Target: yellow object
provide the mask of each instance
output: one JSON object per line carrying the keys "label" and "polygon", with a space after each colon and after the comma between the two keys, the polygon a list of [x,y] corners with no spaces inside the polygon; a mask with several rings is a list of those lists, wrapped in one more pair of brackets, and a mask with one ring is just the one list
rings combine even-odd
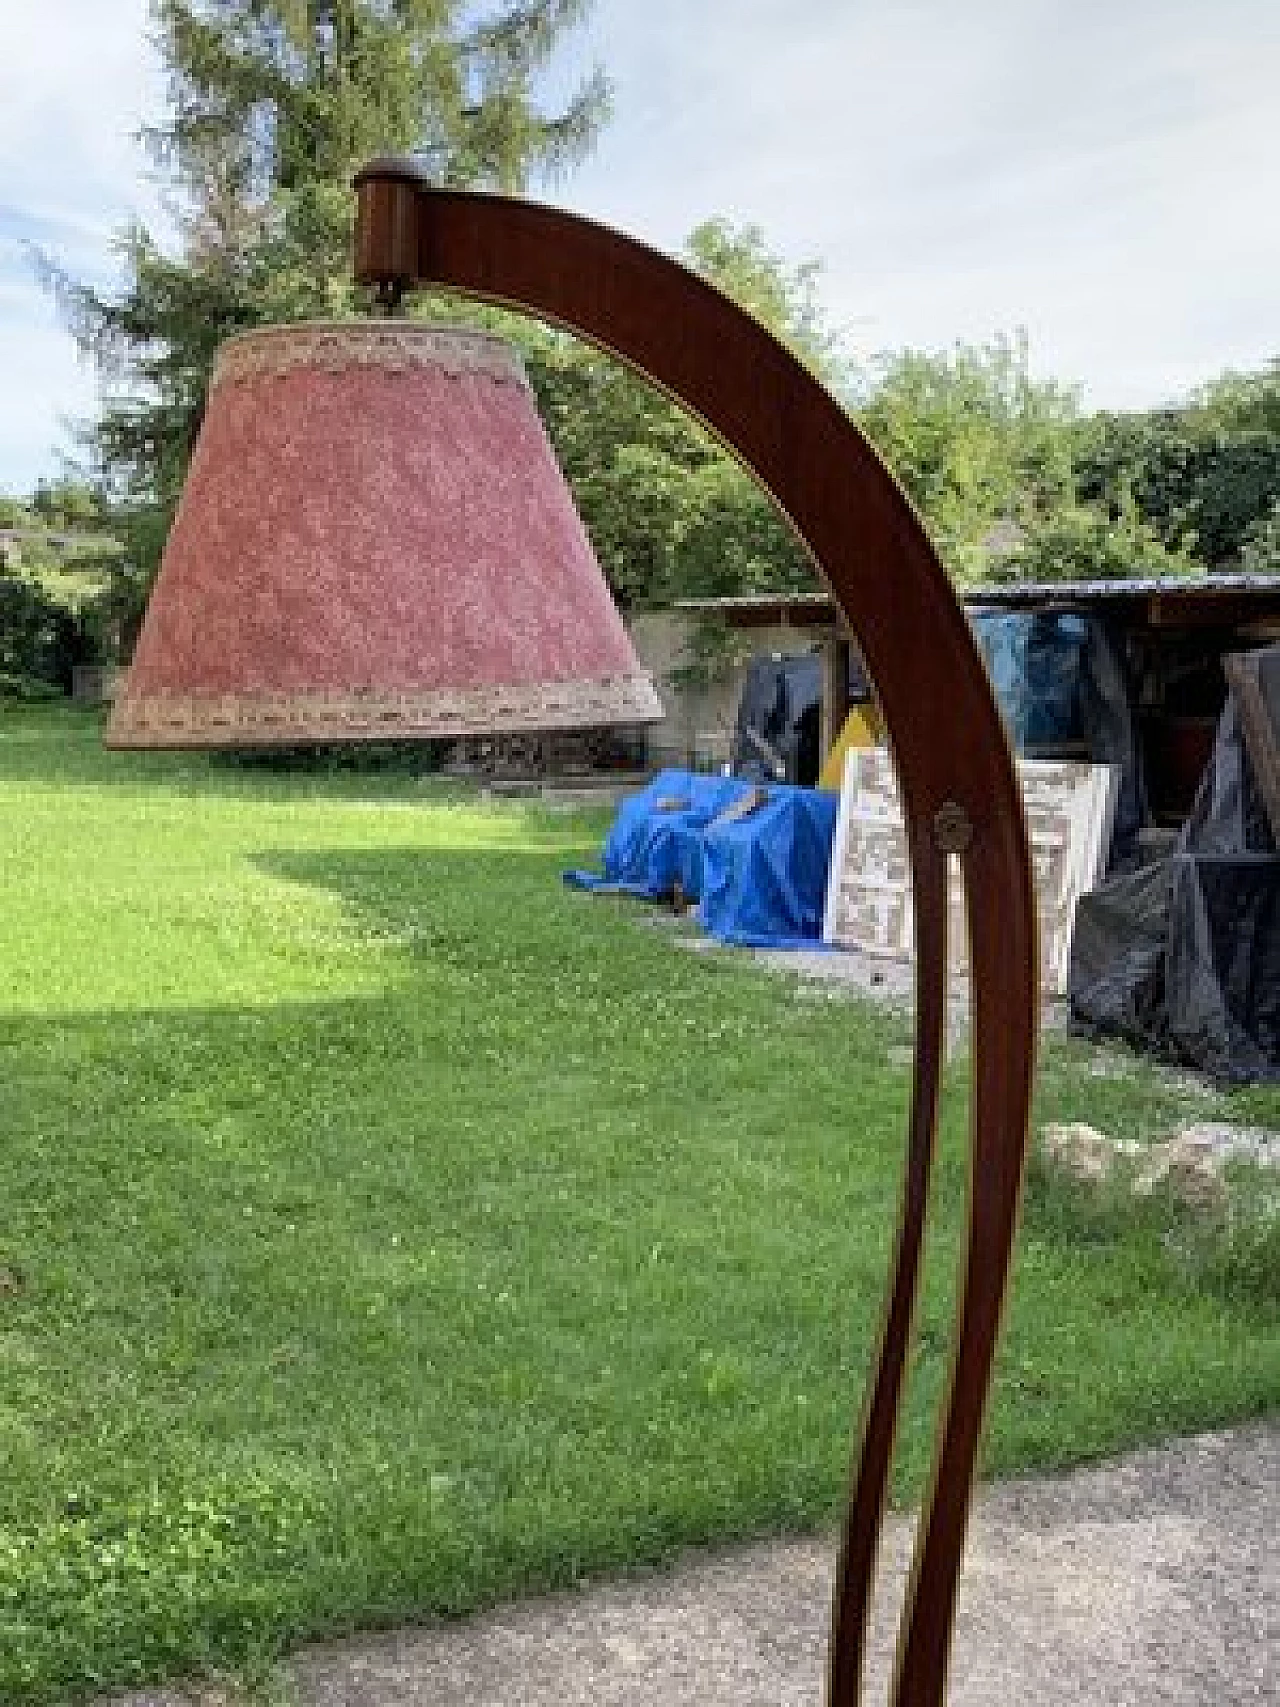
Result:
{"label": "yellow object", "polygon": [[868,748],[877,745],[884,735],[884,723],[876,703],[870,700],[852,707],[834,744],[823,763],[817,785],[819,789],[836,792],[841,788],[846,753],[853,748]]}

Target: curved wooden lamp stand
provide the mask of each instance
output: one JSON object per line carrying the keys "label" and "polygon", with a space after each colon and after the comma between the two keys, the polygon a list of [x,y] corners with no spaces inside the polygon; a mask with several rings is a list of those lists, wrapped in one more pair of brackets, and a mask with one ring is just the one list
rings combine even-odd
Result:
{"label": "curved wooden lamp stand", "polygon": [[969,919],[974,1043],[969,1217],[948,1399],[901,1624],[893,1699],[901,1707],[931,1707],[943,1699],[956,1587],[976,1455],[1015,1230],[1028,1119],[1038,1006],[1036,919],[1020,793],[1003,728],[966,622],[917,515],[846,413],[770,333],[697,275],[635,241],[563,211],[494,196],[434,189],[411,160],[375,160],[358,175],[357,277],[388,294],[429,282],[558,323],[622,359],[698,416],[769,490],[809,550],[852,629],[874,680],[893,744],[911,853],[916,937],[916,1026],[914,1078],[902,1217],[882,1342],[865,1410],[836,1588],[829,1671],[831,1707],[851,1707],[860,1699],[867,1616],[911,1330],[936,1123],[946,999],[948,859],[961,859]]}

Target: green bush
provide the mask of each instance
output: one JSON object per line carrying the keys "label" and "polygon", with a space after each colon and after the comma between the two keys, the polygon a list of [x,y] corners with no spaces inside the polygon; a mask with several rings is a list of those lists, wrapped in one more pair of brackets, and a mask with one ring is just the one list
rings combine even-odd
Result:
{"label": "green bush", "polygon": [[0,575],[0,679],[8,684],[7,691],[15,691],[14,684],[21,684],[22,697],[31,697],[33,689],[49,688],[63,693],[70,691],[72,667],[92,656],[92,644],[78,616],[55,601],[38,583],[21,576]]}
{"label": "green bush", "polygon": [[231,749],[209,755],[214,768],[228,767],[283,773],[429,775],[439,770],[448,742],[390,739],[364,742],[316,742],[276,747]]}
{"label": "green bush", "polygon": [[65,690],[55,683],[41,680],[30,676],[0,671],[0,700],[14,700],[26,703],[38,703],[62,700],[65,696]]}

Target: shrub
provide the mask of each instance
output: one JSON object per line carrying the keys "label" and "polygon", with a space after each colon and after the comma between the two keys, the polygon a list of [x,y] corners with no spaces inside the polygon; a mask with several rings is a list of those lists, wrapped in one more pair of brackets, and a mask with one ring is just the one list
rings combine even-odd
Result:
{"label": "shrub", "polygon": [[0,576],[0,679],[26,684],[28,690],[37,683],[65,693],[70,690],[72,666],[88,659],[92,649],[82,625],[76,615],[53,600],[38,584],[21,576]]}

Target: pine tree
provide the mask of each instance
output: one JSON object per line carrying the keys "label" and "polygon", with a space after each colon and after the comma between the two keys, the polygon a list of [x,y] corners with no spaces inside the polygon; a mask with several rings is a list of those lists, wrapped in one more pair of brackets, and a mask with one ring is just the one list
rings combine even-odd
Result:
{"label": "pine tree", "polygon": [[541,76],[565,35],[589,9],[592,0],[508,0],[479,9],[469,0],[152,0],[158,39],[169,73],[171,112],[145,140],[175,188],[176,254],[139,226],[120,237],[126,284],[108,296],[45,266],[75,337],[99,367],[109,399],[85,442],[126,544],[141,602],[160,555],[200,421],[213,353],[227,335],[264,322],[357,312],[360,305],[350,281],[351,176],[362,160],[381,152],[419,152],[441,182],[516,190],[553,175],[588,150],[608,111],[608,86],[598,69],[562,105],[550,109],[540,98]]}

